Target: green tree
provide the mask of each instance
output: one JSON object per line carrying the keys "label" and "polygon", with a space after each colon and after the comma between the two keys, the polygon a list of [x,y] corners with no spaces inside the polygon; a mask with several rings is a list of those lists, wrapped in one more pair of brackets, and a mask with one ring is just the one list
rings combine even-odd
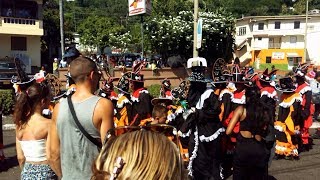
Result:
{"label": "green tree", "polygon": [[78,32],[80,35],[80,40],[82,44],[92,47],[97,47],[102,51],[105,47],[109,46],[109,42],[110,36],[111,33],[122,32],[124,31],[124,27],[117,24],[114,20],[114,19],[107,17],[90,16],[84,20],[79,26],[78,28]]}
{"label": "green tree", "polygon": [[[146,24],[147,36],[151,43],[151,47],[161,54],[164,58],[174,55],[179,55],[185,59],[186,59],[192,56],[193,39],[193,13],[190,11],[181,11],[177,17],[168,16],[156,17]],[[212,62],[219,57],[229,59],[232,54],[234,25],[234,19],[231,14],[224,12],[215,13],[209,12],[201,12],[200,16],[203,20],[203,40],[202,47],[199,51],[199,55],[208,59],[209,63]]]}

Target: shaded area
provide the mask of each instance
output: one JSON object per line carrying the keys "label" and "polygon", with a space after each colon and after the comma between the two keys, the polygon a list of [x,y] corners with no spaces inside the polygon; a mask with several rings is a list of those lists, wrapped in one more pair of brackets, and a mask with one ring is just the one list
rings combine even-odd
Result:
{"label": "shaded area", "polygon": [[11,157],[5,158],[5,160],[1,161],[0,164],[0,172],[8,171],[10,169],[19,165],[17,158],[17,156],[15,156]]}

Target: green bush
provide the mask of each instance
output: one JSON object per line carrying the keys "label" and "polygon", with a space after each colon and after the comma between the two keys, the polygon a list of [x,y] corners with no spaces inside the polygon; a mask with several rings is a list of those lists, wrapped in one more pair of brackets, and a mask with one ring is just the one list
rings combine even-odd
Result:
{"label": "green bush", "polygon": [[161,85],[159,84],[154,84],[148,87],[147,88],[151,96],[152,95],[155,99],[155,97],[159,97],[160,93],[160,91]]}
{"label": "green bush", "polygon": [[3,113],[3,114],[7,114],[5,115],[12,113],[13,108],[14,104],[14,97],[13,90],[9,89],[7,90],[0,90],[0,105],[2,105]]}

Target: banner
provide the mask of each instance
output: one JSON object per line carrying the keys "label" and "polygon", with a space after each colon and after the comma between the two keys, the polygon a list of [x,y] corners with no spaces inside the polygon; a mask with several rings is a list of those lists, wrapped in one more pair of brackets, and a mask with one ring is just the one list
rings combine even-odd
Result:
{"label": "banner", "polygon": [[284,52],[273,52],[272,55],[272,59],[277,60],[284,60],[285,54]]}
{"label": "banner", "polygon": [[202,22],[203,24],[202,18],[200,18],[198,19],[197,32],[197,49],[200,49],[201,48],[202,40]]}
{"label": "banner", "polygon": [[151,4],[151,0],[130,0],[128,1],[129,5],[129,16],[132,16],[141,14],[145,14],[150,15],[151,13],[152,6]]}

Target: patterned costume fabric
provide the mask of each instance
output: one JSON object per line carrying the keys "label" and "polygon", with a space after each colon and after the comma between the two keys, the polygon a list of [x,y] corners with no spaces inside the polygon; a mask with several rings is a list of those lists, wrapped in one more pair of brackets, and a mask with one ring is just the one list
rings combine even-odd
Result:
{"label": "patterned costume fabric", "polygon": [[152,109],[153,109],[153,105],[151,104],[151,100],[152,98],[148,91],[144,88],[141,88],[134,91],[131,96],[132,106],[132,112],[134,116],[130,125],[139,125],[141,120],[146,119],[151,117]]}
{"label": "patterned costume fabric", "polygon": [[298,93],[286,93],[282,94],[281,98],[281,102],[279,105],[279,112],[278,119],[275,123],[276,135],[276,145],[275,149],[276,149],[275,153],[278,155],[293,156],[298,156],[297,144],[298,144],[296,135],[299,134],[297,127],[299,126],[300,122],[300,115],[302,98],[301,97]]}
{"label": "patterned costume fabric", "polygon": [[207,89],[194,103],[188,102],[191,108],[187,110],[184,114],[185,123],[183,124],[181,129],[182,133],[190,133],[189,152],[189,156],[190,156],[188,165],[189,175],[196,179],[221,179],[220,173],[221,151],[220,145],[221,141],[221,135],[225,130],[220,122],[219,118],[220,110],[218,98],[211,89]]}
{"label": "patterned costume fabric", "polygon": [[49,165],[43,164],[35,164],[25,163],[25,164],[21,173],[21,180],[57,180],[58,178]]}
{"label": "patterned costume fabric", "polygon": [[118,97],[118,100],[115,107],[115,113],[114,122],[116,127],[123,126],[128,126],[132,120],[132,103],[130,100],[130,95],[128,94],[124,94],[120,93]]}
{"label": "patterned costume fabric", "polygon": [[312,118],[315,108],[314,110],[314,106],[311,101],[312,97],[312,92],[310,86],[306,83],[302,83],[304,84],[299,85],[297,89],[296,88],[296,93],[299,93],[302,97],[302,111],[301,116],[302,120],[300,124],[300,128],[302,141],[305,145],[309,144],[309,136],[310,138],[309,131],[310,126],[311,128],[312,122]]}

